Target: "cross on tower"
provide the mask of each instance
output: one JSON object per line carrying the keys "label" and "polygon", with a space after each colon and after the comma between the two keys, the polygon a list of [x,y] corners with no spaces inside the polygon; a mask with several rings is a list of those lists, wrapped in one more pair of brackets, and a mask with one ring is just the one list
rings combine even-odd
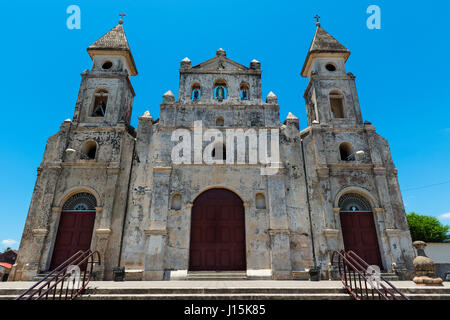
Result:
{"label": "cross on tower", "polygon": [[119,24],[123,24],[123,17],[127,14],[122,13],[118,15],[121,17],[119,21]]}
{"label": "cross on tower", "polygon": [[318,15],[317,15],[313,18],[317,20],[317,23],[320,23],[319,19],[322,18]]}

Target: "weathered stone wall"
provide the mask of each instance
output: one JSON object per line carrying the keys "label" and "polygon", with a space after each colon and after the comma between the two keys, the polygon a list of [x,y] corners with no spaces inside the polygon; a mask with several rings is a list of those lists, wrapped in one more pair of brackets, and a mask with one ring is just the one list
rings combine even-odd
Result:
{"label": "weathered stone wall", "polygon": [[[358,193],[369,202],[373,211],[384,270],[397,272],[405,279],[411,272],[414,255],[395,169],[387,141],[375,133],[375,128],[368,122],[363,123],[353,75],[345,73],[345,61],[338,57],[316,59],[309,74],[310,83],[305,93],[309,127],[300,132],[298,119],[291,115],[281,124],[275,95],[269,94],[266,103],[262,101],[260,63],[253,60],[248,68],[227,59],[223,50],[219,50],[215,58],[193,68],[187,59],[181,62],[178,102],[170,91],[164,95],[159,120],[155,121],[147,111],[140,118],[137,132],[129,126],[134,91],[130,83],[123,58],[119,56],[96,56],[92,70],[83,73],[73,121],[66,120],[58,133],[49,138],[39,171],[16,263],[9,280],[29,280],[39,272],[49,269],[63,203],[72,195],[79,192],[90,192],[97,200],[96,216],[91,248],[100,252],[103,262],[98,270],[100,278],[110,281],[113,267],[125,266],[128,279],[160,280],[170,278],[185,278],[189,267],[191,213],[194,200],[203,192],[212,188],[223,188],[233,191],[243,202],[245,210],[247,276],[255,278],[291,279],[293,272],[308,269],[317,263],[324,278],[329,276],[331,251],[344,249],[338,203],[341,196],[347,193]],[[210,142],[194,143],[194,123],[202,123],[202,134],[209,128],[220,129],[226,142],[226,129],[254,130],[265,129],[279,129],[280,155],[280,169],[273,175],[261,175],[261,164],[250,164],[248,152],[244,164],[214,164],[196,163],[195,156],[199,148],[203,150]],[[180,141],[171,141],[176,129],[189,130],[192,148],[188,163],[173,163],[171,150]],[[99,88],[109,90],[106,117],[91,117],[95,92]],[[344,118],[331,119],[329,93],[337,89],[343,96]],[[87,140],[95,141],[97,148],[96,159],[84,160],[78,153],[66,154],[66,148],[81,150]],[[339,147],[343,142],[350,143],[355,151],[364,151],[364,157],[353,161],[341,161]],[[221,78],[227,82],[227,100],[213,100],[214,81]],[[191,101],[193,82],[200,83],[202,93],[200,101]],[[250,100],[240,100],[240,86],[244,82],[250,86]],[[116,66],[106,72],[101,67],[106,58]],[[326,71],[323,66],[330,61],[336,66],[336,73]],[[257,193],[264,197],[265,207],[256,208]],[[181,198],[181,208],[171,207],[174,195]],[[223,118],[223,125],[215,125],[219,117]]]}

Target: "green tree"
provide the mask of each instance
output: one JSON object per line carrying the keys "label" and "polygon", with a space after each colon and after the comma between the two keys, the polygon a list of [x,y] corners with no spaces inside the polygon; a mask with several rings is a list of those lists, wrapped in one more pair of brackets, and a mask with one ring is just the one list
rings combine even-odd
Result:
{"label": "green tree", "polygon": [[6,252],[10,250],[12,249],[9,247],[8,247],[3,251]]}
{"label": "green tree", "polygon": [[448,231],[450,230],[450,226],[446,225],[445,226],[436,218],[432,216],[420,215],[414,212],[412,212],[406,215],[410,230],[412,239],[414,242],[419,240],[427,242],[444,242],[449,239]]}

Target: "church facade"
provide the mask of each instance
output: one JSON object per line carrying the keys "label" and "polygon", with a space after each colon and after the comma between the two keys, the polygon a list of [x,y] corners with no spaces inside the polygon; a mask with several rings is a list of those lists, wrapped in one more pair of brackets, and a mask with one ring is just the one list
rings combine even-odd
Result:
{"label": "church facade", "polygon": [[129,77],[137,75],[137,69],[121,22],[87,49],[93,61],[92,69],[84,71],[73,117],[61,123],[59,132],[49,138],[38,174],[16,262],[9,277],[10,281],[29,280],[56,267],[77,251],[90,249],[99,251],[103,263],[96,270],[97,280],[112,280],[114,267],[125,267],[126,280],[188,279],[204,272],[231,274],[250,279],[294,279],[312,267],[319,267],[322,279],[330,278],[334,272],[330,254],[336,250],[353,250],[371,265],[377,265],[386,272],[394,272],[402,279],[410,279],[414,254],[395,168],[387,141],[377,133],[371,123],[363,120],[353,74],[346,72],[345,64],[351,53],[318,24],[301,73],[310,81],[304,93],[308,120],[308,128],[299,129],[299,120],[292,113],[281,123],[277,98],[271,91],[264,100],[261,85],[261,63],[253,59],[247,67],[230,59],[222,48],[213,58],[194,66],[188,58],[181,60],[178,99],[169,91],[163,95],[159,119],[153,119],[148,111],[140,116],[137,129],[130,126],[134,91]]}

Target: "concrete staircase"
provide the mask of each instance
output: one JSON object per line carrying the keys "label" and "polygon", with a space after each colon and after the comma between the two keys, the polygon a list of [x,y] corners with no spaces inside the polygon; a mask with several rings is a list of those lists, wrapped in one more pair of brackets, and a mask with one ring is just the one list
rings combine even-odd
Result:
{"label": "concrete staircase", "polygon": [[[222,299],[227,300],[352,300],[339,281],[322,281],[318,282],[302,281],[253,281],[249,280],[223,281],[210,281],[137,281],[115,282],[109,281],[105,282],[97,281],[91,282],[86,292],[80,299],[87,300],[218,300]],[[418,287],[409,281],[395,281],[395,285],[412,300],[450,300],[450,286],[448,282],[442,287]],[[9,283],[5,285],[0,284],[0,300],[13,300],[34,282]]]}
{"label": "concrete staircase", "polygon": [[95,289],[91,289],[81,298],[88,300],[158,300],[162,299],[167,300],[351,300],[351,297],[347,294],[343,288],[241,288],[186,288],[158,289],[103,289],[99,288]]}

